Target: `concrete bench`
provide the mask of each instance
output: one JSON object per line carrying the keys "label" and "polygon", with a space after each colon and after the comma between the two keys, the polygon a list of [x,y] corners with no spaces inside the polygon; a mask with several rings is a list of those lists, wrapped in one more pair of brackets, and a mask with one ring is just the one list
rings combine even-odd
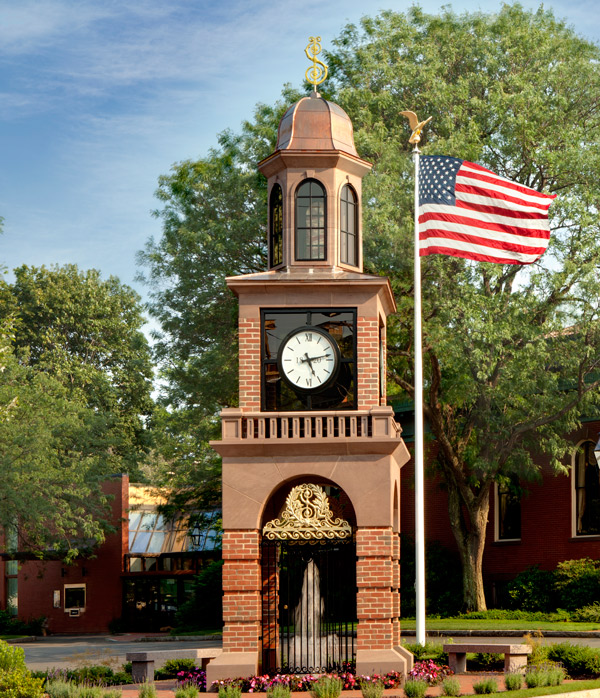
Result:
{"label": "concrete bench", "polygon": [[190,659],[199,660],[200,667],[205,670],[210,660],[222,654],[222,648],[213,648],[197,649],[191,648],[180,650],[165,650],[142,652],[132,652],[126,653],[126,659],[132,663],[132,675],[134,683],[149,682],[154,682],[154,675],[155,663],[162,667],[166,661],[173,659]]}
{"label": "concrete bench", "polygon": [[443,649],[449,656],[449,667],[456,673],[462,673],[466,672],[466,653],[491,653],[504,654],[504,671],[507,673],[523,671],[527,664],[527,657],[532,651],[532,646],[525,644],[444,644]]}

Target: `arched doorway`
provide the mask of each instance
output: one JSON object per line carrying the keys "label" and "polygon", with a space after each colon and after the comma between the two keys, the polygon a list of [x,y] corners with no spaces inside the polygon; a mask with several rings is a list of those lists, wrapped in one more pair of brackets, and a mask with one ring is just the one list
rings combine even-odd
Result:
{"label": "arched doorway", "polygon": [[[301,483],[283,488],[274,495],[269,510],[279,510],[279,516],[264,523],[262,546],[262,660],[264,672],[297,673],[313,673],[340,670],[355,659],[356,615],[356,555],[354,511],[349,500],[340,489],[330,484]],[[287,496],[283,505],[277,506],[285,492]]]}

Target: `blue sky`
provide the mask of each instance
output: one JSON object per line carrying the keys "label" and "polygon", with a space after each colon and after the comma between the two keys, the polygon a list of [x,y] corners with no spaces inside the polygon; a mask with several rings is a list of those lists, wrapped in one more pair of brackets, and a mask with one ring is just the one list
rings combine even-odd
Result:
{"label": "blue sky", "polygon": [[[160,236],[160,223],[151,217],[157,180],[174,162],[204,156],[224,128],[238,130],[243,119],[251,117],[256,102],[274,103],[286,81],[299,87],[308,64],[303,52],[309,35],[321,35],[326,49],[345,23],[382,9],[406,10],[410,3],[391,0],[369,3],[364,0],[252,0],[0,0],[0,216],[4,216],[4,235],[0,237],[0,261],[10,269],[20,265],[78,264],[82,268],[99,268],[104,276],[115,275],[145,295],[146,289],[135,282],[135,254],[150,236]],[[600,41],[600,20],[596,0],[557,0],[543,3],[590,40]],[[465,0],[451,4],[456,11],[471,10],[495,11],[500,3]],[[426,11],[437,12],[443,3],[426,0],[420,3]],[[524,1],[526,7],[537,8],[540,3]]]}

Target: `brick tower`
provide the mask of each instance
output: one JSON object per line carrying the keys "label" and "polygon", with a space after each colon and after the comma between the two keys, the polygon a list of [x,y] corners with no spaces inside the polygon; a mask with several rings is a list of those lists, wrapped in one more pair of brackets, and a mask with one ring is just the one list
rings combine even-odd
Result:
{"label": "brick tower", "polygon": [[[342,643],[350,649],[344,660],[355,659],[358,673],[409,671],[413,656],[400,646],[399,605],[399,553],[400,467],[410,458],[391,409],[386,404],[385,369],[386,317],[396,309],[388,279],[362,273],[361,186],[371,166],[357,155],[349,115],[314,92],[290,107],[280,122],[276,151],[258,165],[268,181],[268,271],[230,278],[226,281],[239,300],[239,407],[222,411],[222,440],[212,443],[223,459],[223,654],[209,664],[207,680],[256,674],[268,664],[326,670],[314,649],[295,661],[291,652],[324,627],[328,609],[337,603],[336,617],[355,615],[349,635],[328,629],[325,640],[328,662]],[[340,542],[343,537],[354,546],[346,557],[354,568],[333,583],[322,562],[309,558],[326,539]],[[318,620],[298,638],[307,579],[314,586],[318,600],[309,607]],[[335,556],[343,546],[333,544],[330,569],[342,569]],[[266,548],[265,538],[278,538],[282,548]],[[295,558],[303,559],[296,576],[290,571]],[[279,575],[289,574],[285,593]],[[283,621],[294,606],[295,620]]]}

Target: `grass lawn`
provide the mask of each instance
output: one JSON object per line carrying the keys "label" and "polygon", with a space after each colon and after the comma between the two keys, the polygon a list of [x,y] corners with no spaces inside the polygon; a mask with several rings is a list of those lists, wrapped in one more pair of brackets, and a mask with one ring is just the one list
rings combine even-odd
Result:
{"label": "grass lawn", "polygon": [[[425,619],[426,630],[441,630],[445,631],[462,630],[521,630],[525,632],[534,630],[577,631],[583,631],[600,630],[600,623],[568,622],[535,621],[509,620],[468,619],[464,618],[450,619]],[[401,620],[401,629],[416,629],[416,620]]]}
{"label": "grass lawn", "polygon": [[594,680],[590,680],[567,683],[557,686],[548,686],[529,689],[525,689],[509,692],[502,692],[487,694],[487,698],[495,697],[502,698],[507,698],[508,695],[511,698],[526,698],[538,696],[544,696],[554,694],[562,694],[571,692],[588,690],[600,688],[600,678]]}

